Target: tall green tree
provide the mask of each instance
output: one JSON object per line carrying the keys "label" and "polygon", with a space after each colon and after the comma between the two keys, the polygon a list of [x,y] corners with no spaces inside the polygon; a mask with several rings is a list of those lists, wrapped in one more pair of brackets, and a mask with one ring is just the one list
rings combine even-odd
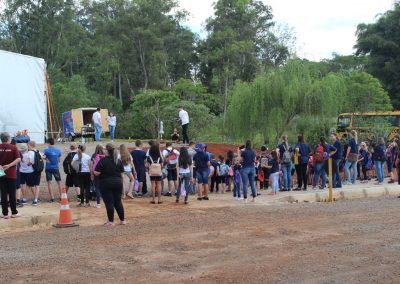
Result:
{"label": "tall green tree", "polygon": [[357,29],[357,42],[356,46],[358,55],[369,55],[369,60],[367,66],[367,70],[373,75],[381,80],[385,88],[389,93],[393,104],[396,108],[400,108],[400,31],[399,27],[400,15],[400,3],[396,1],[393,9],[388,11],[379,18],[376,23],[370,24],[360,24]]}

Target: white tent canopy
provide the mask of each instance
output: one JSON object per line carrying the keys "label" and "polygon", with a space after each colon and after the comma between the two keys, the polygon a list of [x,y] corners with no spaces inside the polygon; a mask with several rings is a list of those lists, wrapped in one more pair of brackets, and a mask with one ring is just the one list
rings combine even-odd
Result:
{"label": "white tent canopy", "polygon": [[43,59],[0,50],[0,132],[8,131],[13,137],[19,131],[28,130],[28,134],[30,138],[38,143],[44,143],[47,127],[47,113],[46,82],[45,78],[46,70],[46,63]]}

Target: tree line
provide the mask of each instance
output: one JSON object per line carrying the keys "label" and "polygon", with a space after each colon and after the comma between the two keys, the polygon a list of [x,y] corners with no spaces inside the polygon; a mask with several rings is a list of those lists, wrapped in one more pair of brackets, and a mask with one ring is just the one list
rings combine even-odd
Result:
{"label": "tree line", "polygon": [[[0,48],[6,50],[45,58],[52,86],[57,118],[72,108],[94,106],[106,107],[118,114],[120,123],[116,133],[121,137],[153,137],[157,135],[159,121],[163,119],[167,133],[175,126],[174,119],[177,104],[183,104],[192,114],[191,132],[199,139],[223,140],[238,139],[245,137],[270,137],[281,134],[283,126],[291,125],[300,129],[304,119],[317,119],[328,113],[333,117],[340,111],[388,110],[399,106],[399,80],[396,61],[398,57],[398,29],[393,29],[400,14],[399,4],[380,18],[375,24],[358,26],[357,54],[346,56],[335,55],[333,59],[316,62],[297,59],[292,50],[294,38],[289,29],[277,26],[273,20],[272,7],[256,0],[217,0],[214,5],[214,15],[205,22],[206,37],[202,38],[182,24],[189,13],[179,8],[177,1],[168,0],[5,0],[5,5],[0,14]],[[259,130],[257,126],[261,120],[269,120]],[[378,44],[374,41],[377,37],[382,41]]]}

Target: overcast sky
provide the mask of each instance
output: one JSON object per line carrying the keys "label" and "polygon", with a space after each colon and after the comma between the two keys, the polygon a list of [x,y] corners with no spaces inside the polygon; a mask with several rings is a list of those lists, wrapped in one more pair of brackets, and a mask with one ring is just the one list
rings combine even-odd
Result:
{"label": "overcast sky", "polygon": [[[343,55],[347,55],[354,52],[353,47],[356,41],[355,33],[358,23],[370,23],[375,22],[377,15],[382,14],[393,7],[394,0],[311,0],[262,0],[266,4],[272,6],[273,12],[274,20],[281,24],[286,24],[293,29],[297,40],[296,50],[298,55],[313,60],[319,60],[325,58],[330,58],[333,52]],[[179,0],[181,7],[190,12],[191,15],[185,24],[191,28],[194,32],[198,33],[204,37],[203,25],[206,19],[213,15],[213,11],[212,4],[215,0]]]}

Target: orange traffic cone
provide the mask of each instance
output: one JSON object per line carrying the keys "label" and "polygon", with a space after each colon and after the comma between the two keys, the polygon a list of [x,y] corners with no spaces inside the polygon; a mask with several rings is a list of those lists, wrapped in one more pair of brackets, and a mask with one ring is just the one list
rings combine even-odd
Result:
{"label": "orange traffic cone", "polygon": [[60,206],[61,204],[59,219],[59,223],[53,226],[57,228],[74,227],[79,225],[74,223],[72,219],[72,214],[68,201],[67,193],[65,188],[63,188],[61,192],[61,201]]}

